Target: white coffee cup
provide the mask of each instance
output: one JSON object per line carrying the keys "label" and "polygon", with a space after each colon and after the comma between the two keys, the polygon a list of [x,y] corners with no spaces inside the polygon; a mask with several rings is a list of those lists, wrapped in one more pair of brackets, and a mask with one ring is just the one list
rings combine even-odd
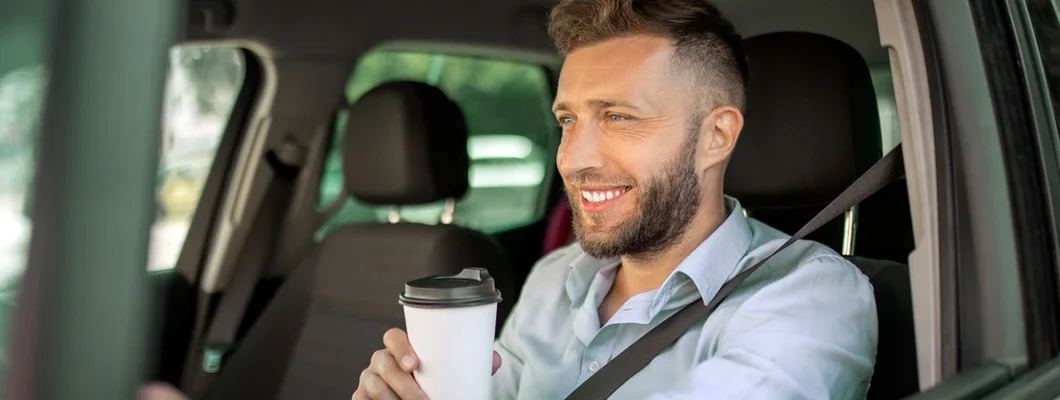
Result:
{"label": "white coffee cup", "polygon": [[399,296],[399,301],[404,307],[406,329],[410,343],[421,363],[413,375],[430,400],[487,400],[491,398],[491,381],[497,305],[501,300],[501,295],[487,271],[481,268],[469,268],[454,276],[434,276],[406,282],[404,293]]}

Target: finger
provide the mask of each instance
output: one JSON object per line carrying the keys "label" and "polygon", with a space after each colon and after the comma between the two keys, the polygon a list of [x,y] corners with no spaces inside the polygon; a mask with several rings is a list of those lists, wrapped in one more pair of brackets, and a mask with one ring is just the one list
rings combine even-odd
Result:
{"label": "finger", "polygon": [[419,361],[411,347],[406,334],[403,330],[397,328],[393,328],[384,333],[383,342],[387,350],[393,355],[394,359],[399,360],[402,369],[407,372],[412,372],[418,367]]}
{"label": "finger", "polygon": [[502,361],[501,357],[498,352],[494,351],[493,354],[493,370],[492,374],[495,374],[499,369],[502,363]]}
{"label": "finger", "polygon": [[362,387],[367,398],[373,400],[399,400],[398,396],[394,392],[380,376],[374,373],[369,370],[365,370],[361,376],[361,385],[358,390],[360,391]]}
{"label": "finger", "polygon": [[370,368],[374,374],[378,375],[396,395],[403,399],[416,400],[427,397],[415,380],[412,374],[401,369],[391,354],[385,350],[379,350],[373,358],[373,363]]}
{"label": "finger", "polygon": [[137,398],[141,400],[186,400],[189,398],[169,384],[156,382],[147,384],[141,387]]}
{"label": "finger", "polygon": [[371,400],[368,396],[362,384],[359,384],[358,388],[356,390],[353,394],[351,400]]}

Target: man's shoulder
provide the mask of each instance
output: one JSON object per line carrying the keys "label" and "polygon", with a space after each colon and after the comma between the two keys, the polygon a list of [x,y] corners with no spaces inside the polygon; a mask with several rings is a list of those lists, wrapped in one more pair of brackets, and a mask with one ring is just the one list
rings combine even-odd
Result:
{"label": "man's shoulder", "polygon": [[[772,257],[763,267],[768,269],[778,276],[784,276],[801,271],[807,266],[809,271],[801,272],[824,272],[861,275],[856,266],[832,249],[825,245],[811,240],[803,240],[797,241]],[[747,260],[752,262],[772,254],[788,240],[790,236],[757,220],[749,220],[755,238],[748,252]],[[825,271],[816,271],[821,269]]]}
{"label": "man's shoulder", "polygon": [[[792,289],[789,294],[826,289],[830,292],[835,291],[863,298],[872,303],[873,290],[868,278],[851,262],[829,247],[811,240],[799,240],[774,256],[764,265],[762,273],[756,273],[758,279],[772,281],[771,286],[778,286]],[[788,240],[789,236],[755,220],[752,227],[755,232],[755,242],[749,252],[747,260],[752,262],[773,253]],[[746,269],[750,264],[742,266]]]}
{"label": "man's shoulder", "polygon": [[[755,326],[763,315],[773,315],[773,329],[810,335],[824,335],[850,349],[869,355],[875,349],[877,320],[874,290],[868,278],[853,264],[841,255],[823,244],[807,240],[800,240],[775,255],[745,282],[738,301],[733,305],[738,327]],[[760,260],[780,247],[790,237],[781,233],[763,232],[762,239],[753,246],[746,261]],[[757,228],[768,227],[756,221]],[[783,310],[782,316],[777,316],[778,310]],[[835,332],[847,332],[840,335]]]}

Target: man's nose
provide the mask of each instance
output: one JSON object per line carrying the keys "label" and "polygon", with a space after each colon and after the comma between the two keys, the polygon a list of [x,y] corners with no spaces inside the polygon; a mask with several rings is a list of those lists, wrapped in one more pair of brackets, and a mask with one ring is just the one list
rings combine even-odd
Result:
{"label": "man's nose", "polygon": [[560,146],[557,161],[559,171],[563,177],[567,178],[588,170],[602,168],[606,162],[601,151],[602,132],[595,127],[591,125],[583,127],[576,127],[565,134]]}

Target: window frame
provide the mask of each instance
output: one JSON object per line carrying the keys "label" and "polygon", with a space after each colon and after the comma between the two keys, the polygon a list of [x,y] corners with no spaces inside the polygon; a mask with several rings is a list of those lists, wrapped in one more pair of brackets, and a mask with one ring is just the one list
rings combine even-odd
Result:
{"label": "window frame", "polygon": [[[153,332],[151,340],[158,340],[167,351],[149,355],[146,367],[151,376],[174,382],[178,379],[182,355],[178,349],[186,345],[193,322],[188,320],[195,306],[193,286],[203,259],[205,243],[210,241],[211,228],[217,218],[215,210],[226,187],[230,165],[250,114],[250,110],[257,97],[261,74],[261,65],[248,49],[232,46],[214,46],[210,44],[178,45],[167,48],[164,60],[163,78],[158,81],[167,83],[172,75],[172,56],[177,49],[214,47],[237,53],[241,63],[241,72],[230,103],[224,102],[220,115],[224,120],[216,133],[217,146],[209,150],[208,167],[194,173],[203,173],[194,183],[203,185],[195,192],[199,195],[194,198],[194,208],[182,223],[188,229],[175,232],[183,243],[180,247],[172,246],[177,254],[166,253],[162,258],[173,261],[164,263],[164,268],[154,268],[155,234],[160,221],[156,212],[151,212],[152,222],[149,232],[143,236],[148,240],[145,263],[148,279],[144,286],[165,295],[166,300],[160,309],[146,315],[151,324],[163,328]],[[161,187],[165,184],[165,176],[178,174],[177,170],[163,171],[163,146],[157,146],[157,161],[152,179],[151,206],[153,210],[157,209]],[[164,114],[169,87],[164,83],[158,102],[146,101],[146,105],[159,106],[156,112]],[[31,272],[27,264],[9,290],[17,294],[28,282],[24,275]],[[158,134],[140,134],[144,136],[156,136],[160,144],[165,137],[156,119],[150,131]],[[3,328],[23,329],[22,323],[12,315]],[[26,193],[26,199],[32,202],[38,187],[33,184]],[[20,299],[12,306],[13,310],[19,310],[24,299]],[[125,185],[106,184],[102,187],[119,188]],[[44,168],[36,163],[29,168],[35,170]],[[26,209],[27,217],[33,218],[32,210]],[[15,350],[6,347],[0,349],[7,353]],[[43,102],[47,102],[47,93],[42,93]],[[197,153],[195,157],[204,157],[206,153]],[[129,246],[128,250],[140,250],[134,246]],[[42,134],[30,136],[37,140]],[[92,179],[107,182],[111,179]],[[114,193],[125,193],[115,189]],[[139,151],[135,149],[122,151]]]}
{"label": "window frame", "polygon": [[198,287],[208,250],[217,244],[216,226],[223,217],[221,204],[231,190],[239,190],[233,184],[240,149],[244,147],[247,129],[251,122],[253,112],[258,103],[263,86],[264,68],[259,58],[251,50],[241,47],[229,47],[240,52],[244,67],[243,79],[222,132],[195,209],[189,219],[189,227],[175,264],[173,268],[156,272],[159,273],[177,273],[193,286]]}
{"label": "window frame", "polygon": [[[955,287],[958,314],[956,368],[948,368],[940,384],[913,397],[919,399],[981,398],[1028,399],[1060,395],[1060,387],[1047,384],[1060,375],[1060,361],[1057,357],[1060,340],[1060,319],[1056,273],[1058,264],[1057,220],[1058,142],[1055,124],[1044,123],[1042,112],[1052,108],[1041,100],[1041,68],[1024,68],[1035,51],[1028,33],[1025,3],[1009,0],[935,0],[917,2],[925,51],[938,55],[937,73],[938,87],[932,88],[935,119],[940,185],[940,234],[956,244]],[[1025,356],[1012,347],[1013,326],[991,317],[1006,307],[1005,298],[1015,295],[1022,311],[1022,344]],[[988,263],[981,252],[1006,252],[1004,240],[1012,240],[1012,265]],[[990,281],[996,271],[1018,274],[1018,293],[1004,292],[1006,286]],[[991,190],[1003,200],[1004,209],[987,201]],[[971,179],[1000,167],[1002,171],[980,180]],[[996,159],[972,157],[993,151]],[[1004,224],[1011,224],[1011,231],[1006,231]]]}
{"label": "window frame", "polygon": [[[1030,112],[1034,126],[1038,131],[1037,138],[1045,177],[1046,193],[1052,216],[1050,220],[1054,243],[1055,256],[1060,257],[1060,72],[1051,76],[1047,70],[1049,61],[1060,63],[1060,54],[1054,54],[1050,60],[1046,60],[1041,49],[1048,47],[1060,45],[1060,4],[1051,0],[1034,0],[1016,1],[1008,0],[1008,8],[1010,13],[1014,14],[1012,19],[1018,48],[1022,57],[1023,73],[1031,103]],[[1051,281],[1060,288],[1060,258],[1057,259],[1057,268]],[[1051,13],[1035,13],[1028,8],[1032,6],[1050,8]],[[1053,43],[1047,43],[1045,25],[1052,25]],[[1060,294],[1055,300],[1060,308]]]}
{"label": "window frame", "polygon": [[[1020,273],[1028,363],[1031,368],[1044,364],[1060,354],[1060,305],[1057,301],[1057,283],[1058,237],[1054,228],[1055,214],[1050,194],[1060,194],[1060,166],[1057,162],[1057,133],[1035,123],[1041,106],[1031,94],[1036,84],[1026,68],[1028,43],[1020,43],[1020,33],[1027,31],[1024,20],[1012,12],[1019,12],[1014,1],[971,0],[973,13],[997,118],[1012,205],[1011,209],[1017,242],[1017,268]],[[1042,142],[1052,147],[1043,147]]]}

